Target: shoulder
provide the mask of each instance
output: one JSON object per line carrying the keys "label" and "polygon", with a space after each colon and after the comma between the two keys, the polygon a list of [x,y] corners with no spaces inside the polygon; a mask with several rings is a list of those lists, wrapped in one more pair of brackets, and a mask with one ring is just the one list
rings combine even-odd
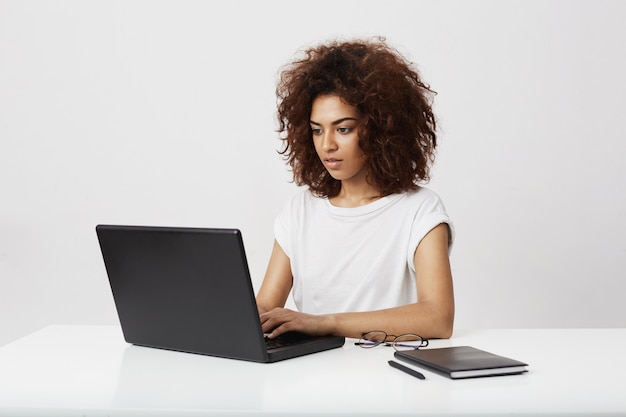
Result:
{"label": "shoulder", "polygon": [[406,192],[402,194],[403,200],[407,203],[413,206],[438,207],[444,209],[443,201],[437,193],[431,189],[426,187],[419,187],[418,189]]}
{"label": "shoulder", "polygon": [[290,217],[312,210],[318,209],[321,205],[325,204],[326,199],[316,196],[307,188],[300,189],[286,201],[281,212],[282,217],[288,216]]}
{"label": "shoulder", "polygon": [[292,208],[305,207],[318,205],[323,204],[326,199],[315,195],[307,188],[300,189],[287,201],[286,206]]}
{"label": "shoulder", "polygon": [[310,200],[314,197],[308,189],[304,188],[299,188],[296,192],[287,199],[284,205],[284,208],[287,209],[298,206],[302,206],[310,203]]}
{"label": "shoulder", "polygon": [[410,202],[411,210],[414,210],[413,227],[416,236],[420,238],[424,236],[431,230],[438,225],[444,223],[448,225],[449,237],[449,248],[450,250],[455,236],[454,225],[448,213],[442,200],[438,194],[432,190],[426,187],[422,187],[405,195],[406,200]]}

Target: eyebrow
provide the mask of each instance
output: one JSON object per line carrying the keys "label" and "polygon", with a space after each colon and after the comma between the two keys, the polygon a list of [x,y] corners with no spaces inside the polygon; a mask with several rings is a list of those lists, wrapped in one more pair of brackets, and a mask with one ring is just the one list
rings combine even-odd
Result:
{"label": "eyebrow", "polygon": [[[338,125],[346,121],[358,121],[358,119],[351,117],[345,117],[332,122],[331,125]],[[310,120],[310,124],[316,125],[317,126],[321,126],[321,123],[316,122],[312,120]]]}

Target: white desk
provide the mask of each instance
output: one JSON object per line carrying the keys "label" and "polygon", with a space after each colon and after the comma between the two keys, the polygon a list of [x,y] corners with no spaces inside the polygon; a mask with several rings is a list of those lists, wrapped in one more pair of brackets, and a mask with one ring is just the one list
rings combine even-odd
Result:
{"label": "white desk", "polygon": [[626,329],[536,330],[503,330],[457,331],[452,339],[431,341],[431,347],[470,345],[530,363],[530,372],[521,375],[454,381],[424,370],[427,380],[419,380],[389,367],[387,361],[393,357],[393,349],[381,346],[368,350],[356,347],[350,339],[343,348],[271,364],[261,364],[132,346],[125,343],[117,326],[51,326],[0,348],[0,416],[177,416],[326,415],[394,416],[417,415],[476,415],[487,416],[510,415],[626,415]]}

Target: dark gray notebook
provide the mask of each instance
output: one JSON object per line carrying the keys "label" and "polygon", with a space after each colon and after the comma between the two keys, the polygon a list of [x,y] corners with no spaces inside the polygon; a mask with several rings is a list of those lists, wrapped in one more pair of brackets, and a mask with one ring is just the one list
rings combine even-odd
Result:
{"label": "dark gray notebook", "polygon": [[395,352],[394,356],[398,359],[427,369],[454,379],[502,375],[517,374],[528,371],[528,364],[469,346],[458,346],[456,347],[421,349]]}
{"label": "dark gray notebook", "polygon": [[260,362],[274,362],[342,346],[346,340],[342,337],[311,337],[298,334],[289,334],[268,346],[262,331],[241,234],[237,229],[188,228],[98,225],[96,231],[124,337],[127,342],[137,345]]}

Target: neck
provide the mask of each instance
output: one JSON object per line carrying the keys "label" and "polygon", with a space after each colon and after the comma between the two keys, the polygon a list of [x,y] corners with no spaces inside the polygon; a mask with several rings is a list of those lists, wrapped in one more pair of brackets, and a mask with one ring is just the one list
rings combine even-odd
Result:
{"label": "neck", "polygon": [[370,184],[366,182],[364,183],[354,184],[349,182],[343,181],[338,195],[331,198],[329,200],[334,206],[339,207],[352,208],[362,206],[377,200],[382,197],[381,193]]}

